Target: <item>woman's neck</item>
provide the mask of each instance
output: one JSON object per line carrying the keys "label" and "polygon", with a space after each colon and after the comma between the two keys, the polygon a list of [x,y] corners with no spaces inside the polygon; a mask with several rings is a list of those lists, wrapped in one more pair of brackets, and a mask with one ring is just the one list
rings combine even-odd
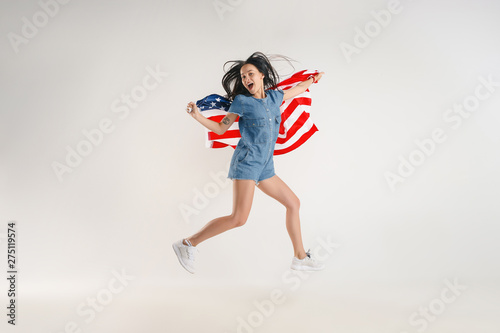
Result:
{"label": "woman's neck", "polygon": [[264,99],[266,96],[265,91],[262,89],[260,90],[253,95],[251,95],[255,98],[260,99]]}

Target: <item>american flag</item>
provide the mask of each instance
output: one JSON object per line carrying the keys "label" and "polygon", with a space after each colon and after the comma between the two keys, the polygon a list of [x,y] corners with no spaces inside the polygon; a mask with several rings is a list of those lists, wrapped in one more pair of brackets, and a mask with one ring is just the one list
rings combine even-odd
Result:
{"label": "american flag", "polygon": [[[275,146],[274,155],[279,155],[287,153],[299,147],[311,137],[318,129],[312,121],[309,112],[312,100],[308,88],[305,92],[291,99],[284,100],[280,107],[281,115],[281,123],[278,138]],[[224,118],[231,104],[231,102],[225,98],[216,94],[212,94],[196,102],[196,104],[205,117],[214,121],[219,122]],[[238,142],[241,137],[238,124],[239,116],[224,134],[220,135],[206,129],[206,145],[210,148],[221,148],[229,146],[235,148]],[[314,71],[304,70],[294,74],[271,89],[276,89],[287,90],[304,81],[311,75],[319,73],[319,71]]]}

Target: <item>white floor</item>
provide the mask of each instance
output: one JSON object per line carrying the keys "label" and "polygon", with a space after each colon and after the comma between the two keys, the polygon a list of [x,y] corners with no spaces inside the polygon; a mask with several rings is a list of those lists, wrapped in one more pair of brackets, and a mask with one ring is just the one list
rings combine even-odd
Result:
{"label": "white floor", "polygon": [[[227,333],[237,332],[246,333],[254,332],[265,333],[285,332],[412,333],[420,332],[453,333],[498,333],[500,329],[498,314],[500,310],[500,289],[497,285],[473,284],[462,290],[450,290],[445,283],[428,285],[422,283],[391,285],[381,283],[369,285],[365,283],[345,285],[331,284],[330,288],[321,290],[316,288],[322,277],[317,275],[304,276],[290,275],[287,281],[277,285],[216,287],[194,283],[195,286],[172,286],[135,283],[120,293],[114,294],[112,299],[106,298],[106,294],[84,293],[49,294],[25,295],[19,300],[18,323],[15,328],[2,323],[8,332],[44,333],[81,332],[97,333],[106,332],[134,333],[138,332]],[[102,305],[97,301],[95,310],[90,306],[92,298],[102,300]],[[429,309],[427,316],[418,314],[424,308]]]}

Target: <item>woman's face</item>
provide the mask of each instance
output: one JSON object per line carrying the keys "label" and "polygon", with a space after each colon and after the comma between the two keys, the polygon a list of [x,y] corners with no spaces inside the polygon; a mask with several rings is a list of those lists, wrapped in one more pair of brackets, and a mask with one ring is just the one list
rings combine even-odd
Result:
{"label": "woman's face", "polygon": [[258,71],[258,69],[252,64],[245,64],[240,71],[242,82],[245,88],[253,95],[257,94],[263,87],[263,83],[264,75]]}

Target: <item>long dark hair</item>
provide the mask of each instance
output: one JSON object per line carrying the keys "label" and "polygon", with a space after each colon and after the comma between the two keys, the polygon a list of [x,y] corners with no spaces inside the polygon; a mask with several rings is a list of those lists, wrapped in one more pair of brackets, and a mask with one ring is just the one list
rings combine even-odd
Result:
{"label": "long dark hair", "polygon": [[[247,64],[253,64],[264,76],[264,91],[275,86],[280,82],[278,73],[272,65],[270,59],[275,60],[285,60],[291,64],[292,59],[281,55],[272,55],[268,57],[261,52],[255,52],[246,60],[232,60],[225,63],[223,67],[225,73],[222,79],[222,85],[226,93],[225,97],[232,101],[233,101],[236,96],[240,94],[249,95],[248,91],[244,86],[240,75],[240,71],[243,66]],[[225,70],[227,64],[232,64],[228,71]]]}

